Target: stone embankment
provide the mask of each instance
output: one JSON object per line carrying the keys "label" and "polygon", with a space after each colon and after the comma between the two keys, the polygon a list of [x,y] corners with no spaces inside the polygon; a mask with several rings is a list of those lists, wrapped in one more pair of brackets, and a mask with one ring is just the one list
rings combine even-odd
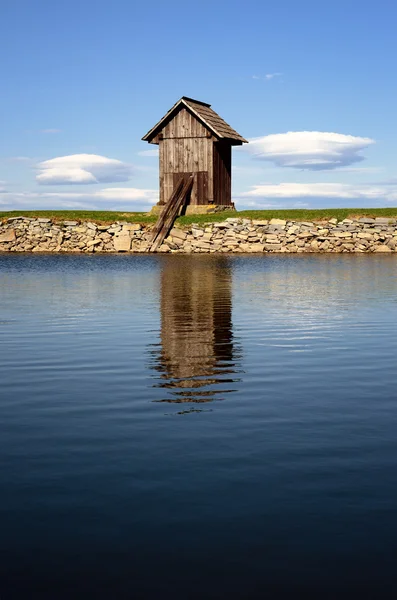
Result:
{"label": "stone embankment", "polygon": [[[184,229],[174,227],[165,241],[159,248],[159,252],[180,253],[212,253],[216,252],[233,253],[283,253],[326,252],[340,253],[387,252],[397,252],[397,220],[385,218],[369,218],[347,219],[338,222],[335,218],[325,222],[299,222],[274,219],[269,221],[231,218],[224,221],[205,225],[192,225]],[[147,252],[150,227],[134,223],[117,222],[110,225],[101,225],[90,222],[65,221],[58,223],[46,218],[13,217],[0,224],[0,251],[21,252]]]}

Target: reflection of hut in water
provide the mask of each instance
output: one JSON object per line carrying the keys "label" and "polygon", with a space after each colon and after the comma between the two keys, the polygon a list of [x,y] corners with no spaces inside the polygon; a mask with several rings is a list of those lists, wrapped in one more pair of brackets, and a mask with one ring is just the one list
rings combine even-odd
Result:
{"label": "reflection of hut in water", "polygon": [[233,380],[228,375],[234,373],[234,353],[232,325],[231,274],[227,257],[196,260],[193,265],[190,257],[174,257],[170,259],[165,256],[161,278],[161,349],[157,369],[162,373],[160,387],[169,389],[169,397],[164,401],[175,402],[206,402],[230,390],[220,389],[219,384],[230,384]]}

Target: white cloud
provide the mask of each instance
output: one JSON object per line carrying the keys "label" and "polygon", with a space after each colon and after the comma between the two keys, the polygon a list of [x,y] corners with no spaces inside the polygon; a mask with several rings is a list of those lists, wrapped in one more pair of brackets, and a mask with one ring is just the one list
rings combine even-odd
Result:
{"label": "white cloud", "polygon": [[143,156],[156,157],[159,155],[159,151],[158,148],[154,148],[156,149],[152,149],[138,152],[138,155]]}
{"label": "white cloud", "polygon": [[367,138],[328,132],[306,131],[300,132],[289,132],[281,134],[274,134],[252,139],[244,149],[258,159],[270,161],[281,167],[290,167],[298,169],[317,170],[327,170],[350,165],[361,161],[365,158],[358,153],[375,142],[371,138]]}
{"label": "white cloud", "polygon": [[285,199],[300,198],[329,198],[352,199],[364,199],[388,201],[392,202],[397,201],[397,187],[378,185],[358,185],[338,183],[281,183],[279,184],[263,184],[255,186],[248,192],[241,194],[241,198],[268,198],[272,199],[281,198]]}
{"label": "white cloud", "polygon": [[35,177],[38,183],[44,185],[83,184],[121,182],[128,181],[132,173],[131,166],[118,160],[92,154],[77,154],[67,156],[59,157],[42,162],[38,164],[39,174]]}
{"label": "white cloud", "polygon": [[43,129],[39,130],[40,133],[49,134],[54,134],[61,133],[62,130],[61,129],[53,128],[49,128],[47,129]]}
{"label": "white cloud", "polygon": [[62,208],[85,208],[89,209],[127,207],[128,210],[133,204],[133,210],[147,210],[158,201],[158,191],[151,189],[127,188],[105,188],[91,192],[9,192],[0,188],[0,203],[5,210],[22,209],[34,209],[47,208],[51,209]]}

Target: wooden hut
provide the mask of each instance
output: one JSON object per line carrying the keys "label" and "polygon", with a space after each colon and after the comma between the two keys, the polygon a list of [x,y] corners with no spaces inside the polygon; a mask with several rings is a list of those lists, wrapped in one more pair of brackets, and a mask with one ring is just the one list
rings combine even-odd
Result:
{"label": "wooden hut", "polygon": [[191,183],[183,201],[187,213],[203,213],[226,208],[233,208],[231,196],[231,161],[232,147],[248,142],[229,125],[206,103],[183,96],[142,139],[147,142],[159,145],[160,179],[160,193],[159,206],[167,206],[182,179],[191,180]]}

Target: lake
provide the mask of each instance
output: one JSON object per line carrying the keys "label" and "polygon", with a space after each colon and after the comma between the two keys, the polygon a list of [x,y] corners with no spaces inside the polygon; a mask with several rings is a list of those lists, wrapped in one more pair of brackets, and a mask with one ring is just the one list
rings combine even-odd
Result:
{"label": "lake", "polygon": [[29,255],[1,254],[0,259],[0,550],[0,600],[92,598],[256,599],[303,596],[307,598],[394,597],[396,593],[397,500],[397,256],[369,255],[298,255],[236,256]]}

